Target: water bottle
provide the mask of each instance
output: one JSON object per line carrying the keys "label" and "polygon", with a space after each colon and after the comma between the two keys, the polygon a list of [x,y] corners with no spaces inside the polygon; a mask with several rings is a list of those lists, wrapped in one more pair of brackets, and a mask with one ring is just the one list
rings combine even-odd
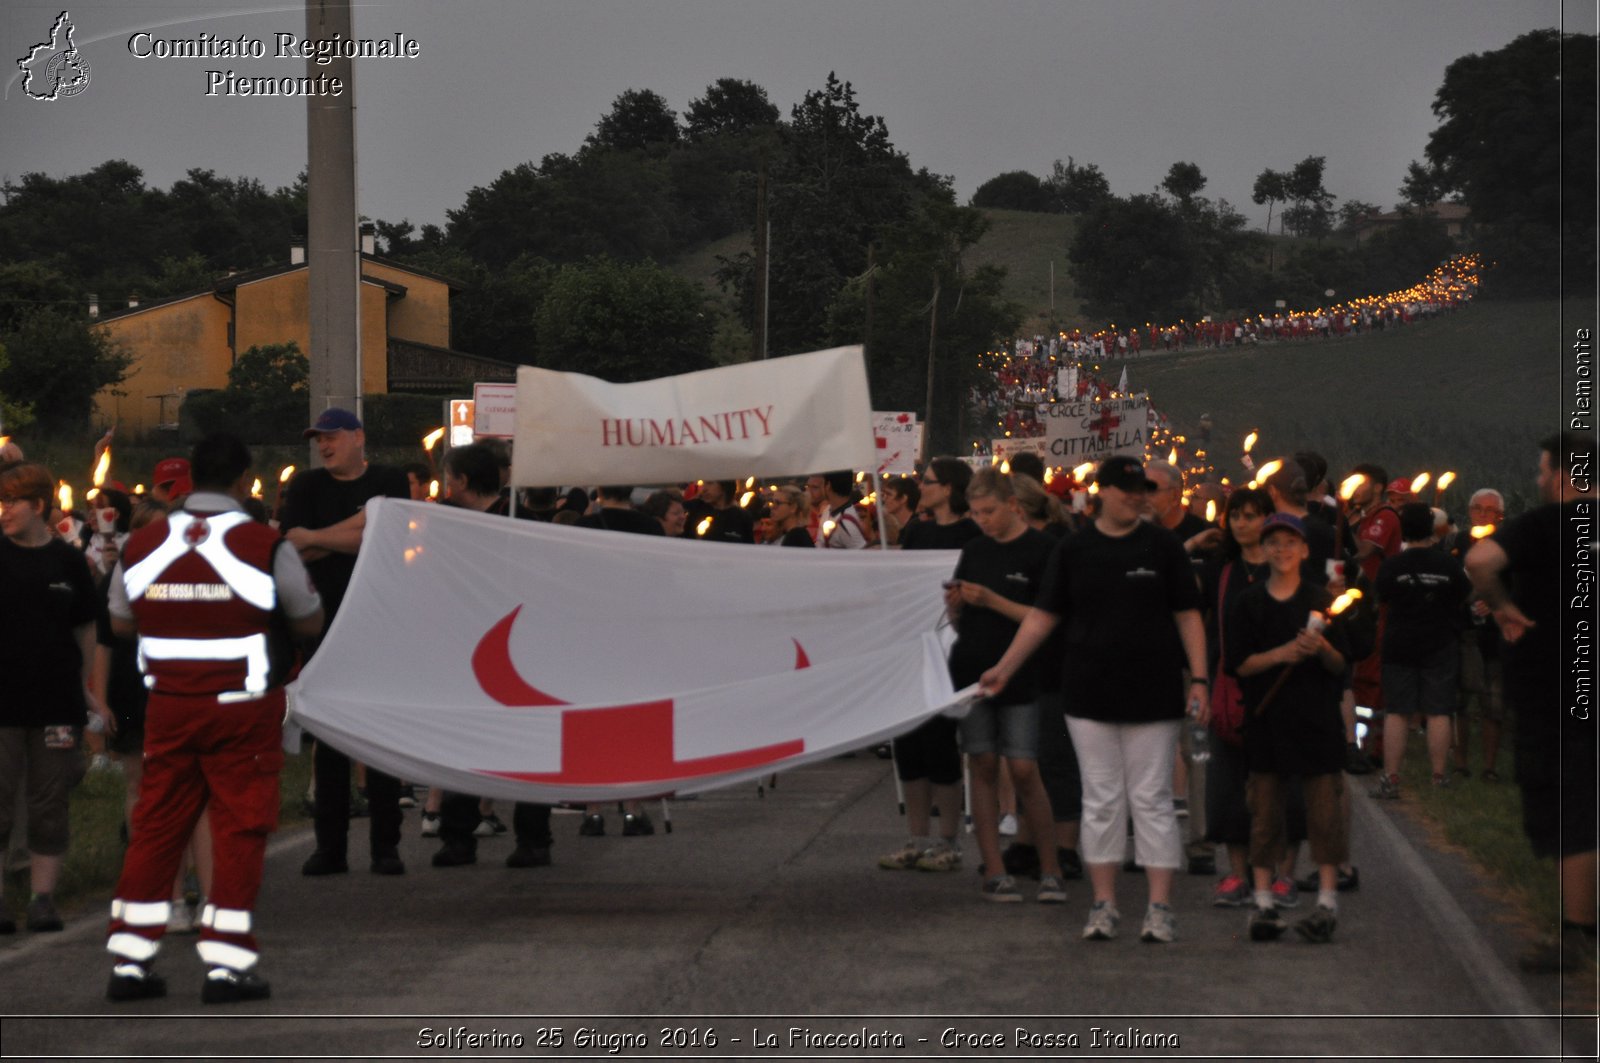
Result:
{"label": "water bottle", "polygon": [[1200,704],[1198,697],[1190,699],[1187,722],[1190,736],[1190,760],[1195,763],[1204,763],[1210,760],[1211,752],[1209,727],[1200,723],[1198,719]]}

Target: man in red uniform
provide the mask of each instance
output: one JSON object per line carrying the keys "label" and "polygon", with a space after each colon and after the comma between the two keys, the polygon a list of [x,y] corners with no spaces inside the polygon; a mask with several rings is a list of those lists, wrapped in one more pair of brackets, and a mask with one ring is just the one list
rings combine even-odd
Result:
{"label": "man in red uniform", "polygon": [[194,490],[182,508],[134,533],[112,578],[109,610],[116,633],[139,638],[139,660],[149,689],[142,788],[112,909],[107,948],[117,958],[106,992],[112,1002],[164,996],[165,982],[150,970],[169,920],[171,884],[184,848],[203,809],[209,808],[215,856],[215,875],[197,949],[209,969],[201,991],[204,1004],[267,998],[271,987],[253,971],[258,958],[251,913],[259,889],[267,834],[276,827],[285,677],[293,658],[285,639],[313,637],[322,628],[322,605],[297,552],[268,525],[251,520],[241,505],[249,496],[251,453],[236,438],[218,433],[197,443],[190,458]]}

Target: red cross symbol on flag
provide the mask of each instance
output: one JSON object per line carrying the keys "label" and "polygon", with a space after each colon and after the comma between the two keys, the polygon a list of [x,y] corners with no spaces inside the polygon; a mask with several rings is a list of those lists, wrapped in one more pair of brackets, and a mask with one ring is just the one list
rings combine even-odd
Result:
{"label": "red cross symbol on flag", "polygon": [[1113,429],[1120,425],[1121,418],[1112,414],[1109,409],[1102,409],[1099,415],[1088,423],[1087,427],[1097,433],[1100,440],[1104,441],[1108,439]]}

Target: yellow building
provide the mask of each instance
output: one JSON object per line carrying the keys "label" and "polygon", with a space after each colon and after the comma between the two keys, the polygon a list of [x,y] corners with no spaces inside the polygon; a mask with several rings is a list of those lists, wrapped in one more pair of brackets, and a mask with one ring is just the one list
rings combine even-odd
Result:
{"label": "yellow building", "polygon": [[[144,303],[100,316],[99,328],[133,357],[124,382],[96,396],[96,421],[131,437],[163,428],[175,428],[183,398],[194,390],[225,388],[234,358],[251,347],[296,342],[302,352],[310,351],[307,265],[296,263],[223,277],[206,290]],[[363,253],[360,310],[363,393],[450,391],[463,380],[514,381],[515,365],[450,350],[450,293],[460,287],[448,279]]]}

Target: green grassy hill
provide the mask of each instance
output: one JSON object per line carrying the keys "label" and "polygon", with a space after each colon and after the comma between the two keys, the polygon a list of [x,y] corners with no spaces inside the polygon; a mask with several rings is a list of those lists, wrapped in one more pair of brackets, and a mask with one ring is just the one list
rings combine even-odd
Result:
{"label": "green grassy hill", "polygon": [[1060,326],[1082,323],[1082,310],[1069,269],[1066,252],[1075,234],[1078,218],[1074,216],[1005,210],[984,210],[991,227],[981,240],[967,253],[968,266],[997,265],[1007,269],[1006,296],[1024,309],[1022,332],[1026,335],[1047,331],[1051,321],[1051,266],[1054,270],[1054,319]]}
{"label": "green grassy hill", "polygon": [[[1211,454],[1222,472],[1238,483],[1243,471],[1237,462],[1243,438],[1253,428],[1261,433],[1253,453],[1260,462],[1305,446],[1323,453],[1336,471],[1362,461],[1376,461],[1397,476],[1454,469],[1459,480],[1445,495],[1446,508],[1460,515],[1472,490],[1490,485],[1504,492],[1513,513],[1532,504],[1538,439],[1561,428],[1560,373],[1564,346],[1560,304],[1554,301],[1477,302],[1452,315],[1403,329],[1344,339],[1158,356],[1129,363],[1129,388],[1149,391],[1153,405],[1166,412],[1179,432],[1191,435],[1203,412],[1215,421]],[[1573,321],[1593,320],[1597,303],[1592,299],[1566,305]]]}

